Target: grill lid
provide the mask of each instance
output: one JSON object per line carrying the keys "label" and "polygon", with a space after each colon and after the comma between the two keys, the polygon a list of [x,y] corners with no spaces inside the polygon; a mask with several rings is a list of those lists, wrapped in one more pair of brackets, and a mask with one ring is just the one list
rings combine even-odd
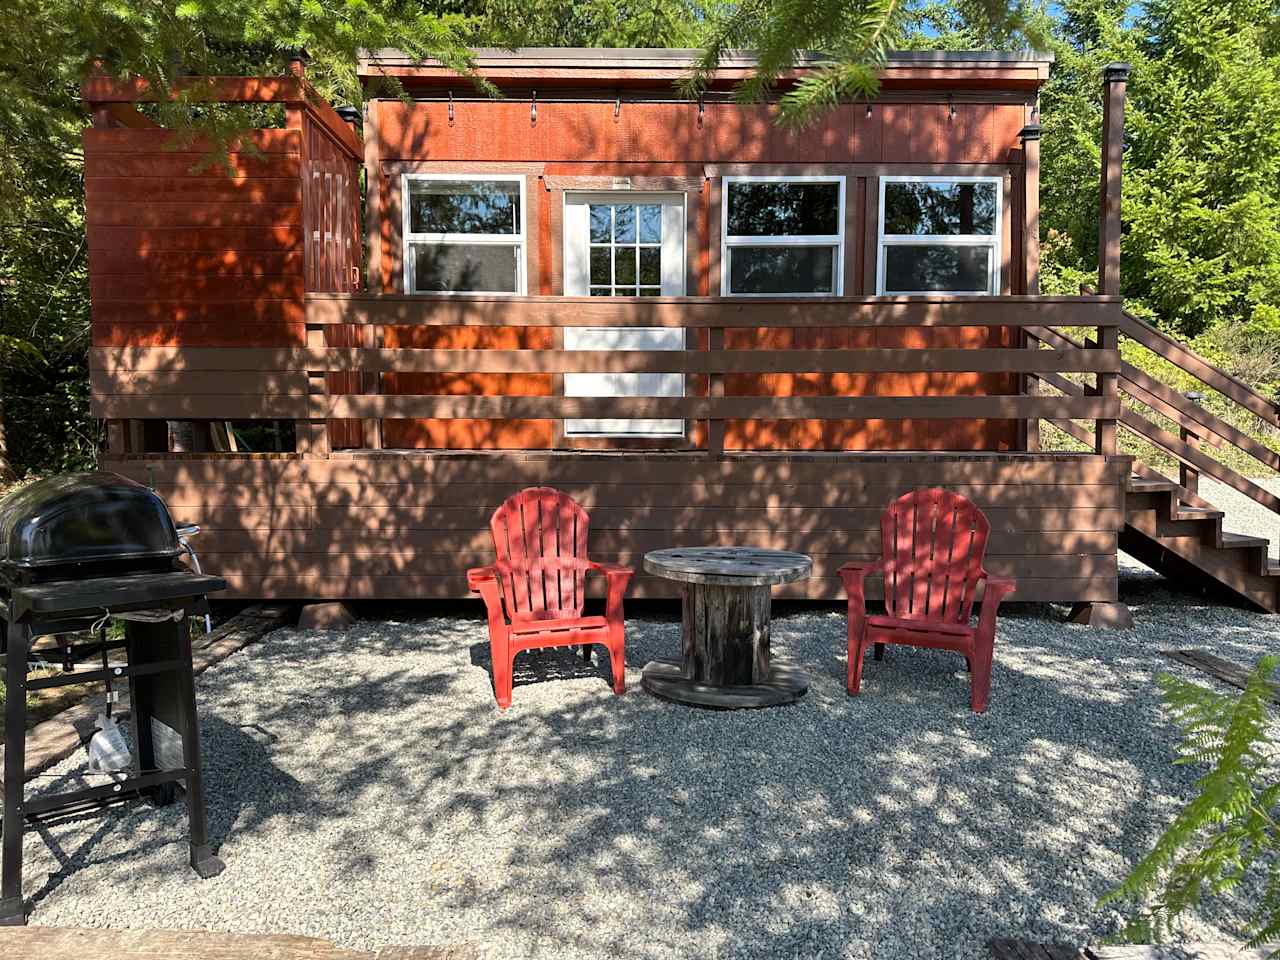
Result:
{"label": "grill lid", "polygon": [[180,554],[175,527],[164,501],[148,488],[117,474],[105,472],[60,475],[33,483],[0,500],[0,567],[28,569],[73,563],[172,559]]}

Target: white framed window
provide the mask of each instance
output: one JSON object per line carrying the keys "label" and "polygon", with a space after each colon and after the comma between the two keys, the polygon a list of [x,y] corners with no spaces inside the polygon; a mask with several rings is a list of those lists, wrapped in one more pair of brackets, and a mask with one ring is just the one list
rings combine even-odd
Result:
{"label": "white framed window", "polygon": [[974,294],[995,295],[1000,292],[1001,247],[1002,179],[998,177],[953,177],[892,176],[880,178],[877,294],[888,295]]}
{"label": "white framed window", "polygon": [[839,176],[725,176],[722,206],[722,294],[728,296],[837,296],[842,294],[844,233],[845,177]]}
{"label": "white framed window", "polygon": [[521,175],[403,174],[402,179],[404,255],[404,288],[406,293],[487,293],[522,294],[526,292],[525,246],[526,220],[525,178]]}

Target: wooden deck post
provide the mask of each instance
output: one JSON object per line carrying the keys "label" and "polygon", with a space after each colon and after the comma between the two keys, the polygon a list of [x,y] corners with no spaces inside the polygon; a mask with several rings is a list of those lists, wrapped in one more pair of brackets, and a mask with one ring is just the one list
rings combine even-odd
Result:
{"label": "wooden deck post", "polygon": [[1118,296],[1120,292],[1121,182],[1124,133],[1124,111],[1127,77],[1131,68],[1127,63],[1112,63],[1104,68],[1103,118],[1102,125],[1102,152],[1100,176],[1099,255],[1099,294],[1106,296]]}
{"label": "wooden deck post", "polygon": [[[1024,294],[1039,295],[1039,195],[1041,126],[1036,123],[1028,123],[1020,132],[1024,165],[1023,185],[1024,191],[1023,204]],[[1035,452],[1040,450],[1040,427],[1038,418],[1029,418],[1023,422],[1023,450]],[[1037,392],[1038,377],[1024,373],[1022,377],[1022,394],[1033,395]],[[1038,342],[1026,336],[1025,330],[1022,334],[1023,346],[1038,350]]]}
{"label": "wooden deck post", "polygon": [[364,142],[365,190],[365,253],[367,265],[366,288],[371,292],[382,292],[381,271],[382,248],[381,239],[381,178],[379,128],[379,99],[372,99],[365,103]]}

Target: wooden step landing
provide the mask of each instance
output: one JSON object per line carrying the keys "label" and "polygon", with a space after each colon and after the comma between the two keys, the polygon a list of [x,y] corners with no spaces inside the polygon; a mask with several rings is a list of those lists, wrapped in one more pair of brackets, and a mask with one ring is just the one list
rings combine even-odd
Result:
{"label": "wooden step landing", "polygon": [[200,931],[128,931],[27,926],[0,929],[0,957],[16,960],[199,960],[479,960],[478,947],[469,944],[454,946],[397,946],[368,951],[339,948],[330,941],[309,937],[285,935],[246,935]]}

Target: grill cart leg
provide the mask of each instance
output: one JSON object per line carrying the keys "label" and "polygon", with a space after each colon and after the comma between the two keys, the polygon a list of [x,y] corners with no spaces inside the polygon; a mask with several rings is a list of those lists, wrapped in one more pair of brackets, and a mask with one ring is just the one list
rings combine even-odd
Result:
{"label": "grill cart leg", "polygon": [[[180,621],[157,624],[126,622],[131,668],[152,660],[177,659],[175,672],[136,676],[132,693],[138,698],[133,705],[134,724],[139,732],[140,761],[157,763],[154,738],[151,727],[153,719],[172,729],[182,738],[182,764],[186,769],[186,800],[189,824],[191,866],[202,879],[219,875],[224,870],[224,863],[214,855],[209,844],[206,807],[203,790],[199,730],[195,702],[189,621],[185,618]],[[156,800],[164,802],[166,795],[162,793]]]}
{"label": "grill cart leg", "polygon": [[30,642],[30,629],[23,624],[9,623],[7,627],[7,655],[5,677],[6,702],[5,715],[4,811],[2,834],[2,862],[0,866],[0,925],[25,925],[25,907],[22,892],[22,862],[24,819],[23,804],[25,784],[26,688],[27,659]]}

